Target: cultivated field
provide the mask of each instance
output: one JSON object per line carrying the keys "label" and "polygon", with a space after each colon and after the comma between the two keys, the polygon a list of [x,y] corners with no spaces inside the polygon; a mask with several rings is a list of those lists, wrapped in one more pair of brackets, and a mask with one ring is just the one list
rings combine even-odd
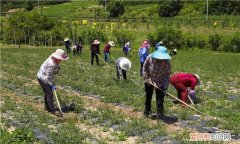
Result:
{"label": "cultivated field", "polygon": [[[62,106],[72,103],[76,103],[76,111],[69,113],[65,113],[65,118],[61,118],[55,117],[44,111],[43,94],[42,90],[37,81],[36,76],[38,70],[43,62],[56,49],[50,48],[1,48],[1,71],[0,75],[1,87],[1,99],[0,103],[1,109],[1,138],[0,143],[17,143],[21,142],[30,143],[136,143],[161,143],[165,142],[174,143],[189,143],[190,133],[195,132],[230,132],[232,135],[232,142],[239,142],[240,124],[240,115],[239,111],[240,107],[240,54],[224,53],[220,53],[202,50],[180,50],[178,55],[172,57],[171,61],[173,72],[185,72],[196,73],[200,75],[202,83],[196,90],[200,102],[194,106],[208,116],[202,116],[188,108],[183,108],[179,105],[175,105],[170,97],[166,97],[164,104],[166,115],[177,118],[177,122],[171,123],[149,119],[142,119],[142,114],[144,107],[144,93],[143,80],[139,75],[139,69],[140,65],[138,59],[137,51],[133,51],[131,59],[132,63],[132,67],[127,74],[129,80],[125,82],[122,80],[117,84],[116,77],[115,66],[113,60],[108,67],[100,58],[100,66],[90,66],[90,55],[89,46],[84,46],[82,56],[73,56],[70,53],[70,59],[62,63],[60,72],[55,79],[58,87],[57,92]],[[124,56],[120,48],[113,48],[111,54],[114,59]],[[175,89],[170,85],[169,93],[176,95]],[[152,105],[154,113],[156,112],[154,100]]]}

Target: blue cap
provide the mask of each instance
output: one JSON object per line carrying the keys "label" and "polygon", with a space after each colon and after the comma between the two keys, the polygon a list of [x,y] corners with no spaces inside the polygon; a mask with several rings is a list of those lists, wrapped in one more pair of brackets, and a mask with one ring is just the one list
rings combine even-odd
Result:
{"label": "blue cap", "polygon": [[159,59],[171,59],[171,58],[167,51],[167,48],[163,46],[160,46],[156,49],[158,50],[153,53],[152,54],[152,58]]}

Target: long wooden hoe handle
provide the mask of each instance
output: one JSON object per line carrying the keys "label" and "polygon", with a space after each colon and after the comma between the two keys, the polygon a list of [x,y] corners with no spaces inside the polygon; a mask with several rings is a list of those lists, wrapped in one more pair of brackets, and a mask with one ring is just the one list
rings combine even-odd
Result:
{"label": "long wooden hoe handle", "polygon": [[58,99],[55,88],[53,91],[55,96],[55,98],[57,102],[58,108],[59,106],[59,111],[60,111],[63,117],[63,113]]}
{"label": "long wooden hoe handle", "polygon": [[[168,95],[173,98],[186,105],[197,112],[203,115],[206,115],[204,114],[195,108],[191,106],[183,101],[174,96],[169,93],[165,93]],[[154,86],[154,87],[162,91],[164,90],[161,89],[156,85],[151,82],[148,83]]]}
{"label": "long wooden hoe handle", "polygon": [[112,55],[110,53],[112,60],[113,58],[114,62],[116,62]]}
{"label": "long wooden hoe handle", "polygon": [[106,64],[108,65],[106,66],[110,66],[108,67],[113,68],[106,62],[104,62],[106,61],[102,59],[104,58],[100,58],[102,57],[98,54],[97,54],[102,61]]}
{"label": "long wooden hoe handle", "polygon": [[188,97],[190,101],[192,104],[193,106],[194,104],[190,96],[188,94]]}

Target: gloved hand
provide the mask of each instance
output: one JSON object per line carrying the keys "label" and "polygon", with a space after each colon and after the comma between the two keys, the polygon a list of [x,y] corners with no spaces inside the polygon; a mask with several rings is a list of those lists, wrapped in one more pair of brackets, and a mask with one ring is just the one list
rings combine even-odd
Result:
{"label": "gloved hand", "polygon": [[189,89],[188,94],[194,101],[196,99],[196,95],[194,90],[190,90]]}
{"label": "gloved hand", "polygon": [[54,85],[52,85],[52,90],[56,90],[56,86]]}

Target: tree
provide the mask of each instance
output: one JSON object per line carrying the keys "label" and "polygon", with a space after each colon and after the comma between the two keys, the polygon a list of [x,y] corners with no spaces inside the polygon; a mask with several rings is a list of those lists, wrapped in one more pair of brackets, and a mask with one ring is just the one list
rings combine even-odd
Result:
{"label": "tree", "polygon": [[33,3],[33,1],[26,1],[25,6],[24,6],[27,11],[29,11],[33,9],[34,8]]}
{"label": "tree", "polygon": [[113,1],[108,4],[108,9],[110,12],[110,17],[117,17],[123,15],[125,11],[124,7],[122,3],[117,1],[118,2]]}
{"label": "tree", "polygon": [[159,6],[158,10],[159,16],[164,17],[171,17],[176,16],[181,9],[183,5],[182,4],[180,0],[172,0],[174,1],[164,0],[166,1],[161,1],[159,2]]}

